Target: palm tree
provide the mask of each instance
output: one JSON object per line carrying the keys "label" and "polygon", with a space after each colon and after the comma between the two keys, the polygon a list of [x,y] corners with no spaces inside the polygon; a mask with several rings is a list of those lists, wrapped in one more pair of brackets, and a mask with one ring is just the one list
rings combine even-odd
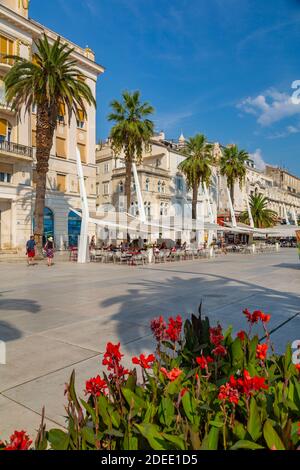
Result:
{"label": "palm tree", "polygon": [[234,186],[236,181],[239,181],[240,187],[242,188],[246,175],[246,163],[251,161],[248,153],[243,150],[239,150],[237,146],[233,145],[225,148],[222,156],[220,160],[220,169],[221,175],[227,177],[227,183],[230,190],[230,193],[233,206],[234,206]]}
{"label": "palm tree", "polygon": [[[278,214],[274,211],[268,208],[268,199],[260,194],[255,194],[250,196],[250,208],[252,215],[255,228],[268,228],[273,227],[276,223],[278,219]],[[249,225],[250,224],[248,211],[245,211],[240,214],[240,221]]]}
{"label": "palm tree", "polygon": [[35,41],[36,51],[31,62],[17,56],[8,56],[14,60],[14,65],[4,78],[6,90],[6,100],[21,118],[21,111],[25,108],[25,113],[30,113],[34,104],[37,108],[36,143],[36,158],[37,162],[36,169],[37,174],[34,216],[35,224],[34,232],[39,247],[41,247],[44,228],[44,215],[46,184],[46,177],[49,167],[49,159],[58,118],[61,108],[67,109],[69,124],[74,113],[77,117],[80,112],[86,117],[86,105],[96,105],[92,92],[81,73],[76,67],[76,61],[71,58],[73,50],[61,41],[60,37],[51,45],[45,35]]}
{"label": "palm tree", "polygon": [[187,188],[192,190],[192,217],[195,221],[197,218],[197,212],[198,192],[200,183],[210,186],[212,173],[211,166],[213,162],[212,145],[207,143],[206,137],[201,134],[196,134],[195,136],[190,138],[185,144],[184,153],[187,158],[182,162],[180,164],[178,168],[185,175],[186,179]]}
{"label": "palm tree", "polygon": [[112,148],[116,155],[120,155],[124,150],[126,168],[125,191],[127,199],[127,212],[130,212],[131,196],[132,165],[135,161],[138,165],[142,160],[143,152],[150,144],[150,140],[154,132],[154,123],[148,117],[154,113],[154,108],[147,102],[141,104],[140,96],[140,92],[136,91],[132,93],[125,91],[122,94],[122,101],[113,100],[110,105],[112,110],[108,117],[108,121],[114,121],[115,123],[110,132],[110,137]]}

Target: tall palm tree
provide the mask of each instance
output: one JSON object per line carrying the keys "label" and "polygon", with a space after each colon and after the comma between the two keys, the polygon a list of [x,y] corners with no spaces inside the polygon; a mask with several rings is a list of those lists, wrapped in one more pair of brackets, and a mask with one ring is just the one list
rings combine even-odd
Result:
{"label": "tall palm tree", "polygon": [[220,162],[220,169],[221,175],[227,177],[227,183],[230,190],[230,193],[233,206],[234,206],[234,186],[237,180],[239,182],[241,189],[245,181],[246,173],[246,163],[251,161],[248,153],[243,150],[239,150],[237,146],[233,145],[225,148],[221,157]]}
{"label": "tall palm tree", "polygon": [[108,117],[108,121],[114,121],[115,123],[110,132],[110,137],[112,148],[116,155],[120,155],[124,150],[126,168],[125,191],[127,202],[127,212],[130,212],[131,198],[132,165],[135,161],[138,165],[141,161],[143,156],[143,152],[150,144],[150,140],[154,132],[154,124],[148,117],[154,113],[154,108],[147,102],[141,103],[140,91],[136,91],[132,93],[125,91],[122,94],[122,101],[113,100],[110,105],[112,110]]}
{"label": "tall palm tree", "polygon": [[36,169],[37,174],[35,206],[34,213],[35,226],[34,231],[39,248],[41,247],[44,228],[44,215],[46,184],[46,178],[49,167],[50,152],[53,144],[53,140],[61,107],[67,110],[69,125],[73,114],[77,116],[81,111],[86,117],[86,105],[96,105],[92,92],[85,80],[85,78],[76,66],[76,61],[71,58],[73,50],[58,37],[53,44],[49,43],[48,39],[45,35],[35,41],[36,50],[32,62],[16,56],[8,56],[14,60],[14,65],[4,78],[6,90],[6,100],[18,114],[21,119],[21,111],[25,108],[25,113],[30,113],[34,104],[37,108],[36,143],[36,158],[37,162]]}
{"label": "tall palm tree", "polygon": [[[276,223],[278,219],[278,214],[274,211],[268,208],[268,199],[260,194],[254,194],[256,195],[251,195],[250,200],[250,208],[252,215],[255,228],[268,228],[273,227]],[[247,224],[250,224],[248,211],[245,211],[240,214],[240,221]]]}
{"label": "tall palm tree", "polygon": [[203,186],[205,182],[209,188],[211,181],[211,177],[212,173],[211,166],[213,162],[212,145],[208,143],[205,136],[201,134],[196,134],[195,136],[190,138],[186,143],[184,149],[184,153],[187,158],[182,162],[180,164],[178,168],[185,175],[186,179],[187,188],[192,190],[192,218],[196,220],[197,218],[197,212],[198,192],[200,184],[201,182]]}

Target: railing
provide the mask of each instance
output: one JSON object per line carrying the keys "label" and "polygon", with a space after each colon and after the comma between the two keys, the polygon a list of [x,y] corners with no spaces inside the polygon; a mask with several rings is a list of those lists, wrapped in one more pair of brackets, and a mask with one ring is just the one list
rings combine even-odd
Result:
{"label": "railing", "polygon": [[33,157],[33,148],[11,142],[5,141],[1,141],[0,139],[0,152],[2,151],[16,154],[24,156],[31,158]]}

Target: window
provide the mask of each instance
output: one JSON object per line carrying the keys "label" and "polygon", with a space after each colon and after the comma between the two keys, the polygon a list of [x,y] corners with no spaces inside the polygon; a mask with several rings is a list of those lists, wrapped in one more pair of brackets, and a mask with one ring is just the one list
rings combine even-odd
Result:
{"label": "window", "polygon": [[176,178],[176,187],[177,191],[183,191],[183,180],[181,176],[177,177]]}
{"label": "window", "polygon": [[61,174],[57,174],[57,190],[61,192],[65,192],[66,190],[66,175]]}
{"label": "window", "polygon": [[66,112],[65,109],[65,105],[64,103],[60,103],[59,107],[57,121],[58,119],[59,124],[63,125],[65,122],[65,116]]}
{"label": "window", "polygon": [[103,195],[109,195],[109,183],[103,183]]}
{"label": "window", "polygon": [[100,188],[100,184],[98,183],[96,183],[96,194],[97,196],[100,195],[100,191],[99,193]]}
{"label": "window", "polygon": [[120,181],[119,186],[119,193],[123,193],[124,191],[124,186],[123,181]]}
{"label": "window", "polygon": [[80,151],[81,162],[86,163],[86,148],[85,144],[82,144],[78,143],[77,146],[78,144],[79,153]]}
{"label": "window", "polygon": [[78,110],[77,119],[77,128],[82,129],[85,127],[85,116],[83,111],[82,110]]}
{"label": "window", "polygon": [[161,193],[161,181],[158,181],[158,192]]}
{"label": "window", "polygon": [[105,174],[109,173],[109,163],[104,163],[104,173],[107,173]]}
{"label": "window", "polygon": [[5,64],[9,64],[12,65],[13,61],[12,59],[6,59],[5,56],[8,55],[13,55],[13,41],[1,35],[0,36],[0,62]]}
{"label": "window", "polygon": [[149,202],[144,202],[145,212],[145,213],[147,216],[151,216],[151,203]]}
{"label": "window", "polygon": [[0,182],[9,183],[11,183],[12,182],[13,166],[9,164],[1,163],[0,164]]}
{"label": "window", "polygon": [[162,193],[165,194],[165,182],[163,182],[162,185]]}
{"label": "window", "polygon": [[60,137],[56,137],[56,156],[62,158],[66,158],[66,143],[65,139]]}
{"label": "window", "polygon": [[5,139],[7,135],[7,131],[8,125],[7,121],[3,119],[0,119],[0,135],[2,138],[3,141]]}
{"label": "window", "polygon": [[148,178],[146,179],[146,183],[145,187],[147,192],[149,192],[150,188],[150,179]]}

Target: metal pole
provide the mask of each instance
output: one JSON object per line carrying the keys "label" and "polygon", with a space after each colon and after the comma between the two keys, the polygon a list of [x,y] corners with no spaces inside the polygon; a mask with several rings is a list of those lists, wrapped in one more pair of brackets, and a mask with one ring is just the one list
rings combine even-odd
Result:
{"label": "metal pole", "polygon": [[132,164],[134,178],[137,195],[139,211],[140,217],[139,217],[142,223],[145,223],[146,221],[145,209],[143,200],[142,195],[140,184],[138,176],[137,168],[135,163]]}
{"label": "metal pole", "polygon": [[83,264],[89,262],[88,251],[88,232],[89,214],[89,210],[86,191],[84,179],[83,169],[79,150],[77,146],[76,151],[76,156],[77,168],[79,183],[81,203],[82,213],[82,218],[80,238],[79,242],[78,251],[78,263]]}
{"label": "metal pole", "polygon": [[247,209],[249,217],[250,226],[251,228],[255,228],[255,226],[251,210],[248,196],[246,188],[245,189],[245,193]]}
{"label": "metal pole", "polygon": [[237,224],[234,210],[231,198],[230,191],[227,185],[227,192],[229,204],[230,211],[231,213],[232,225],[233,227],[237,227]]}
{"label": "metal pole", "polygon": [[286,205],[284,203],[284,213],[286,221],[286,224],[289,225],[290,225],[290,222],[288,216]]}

